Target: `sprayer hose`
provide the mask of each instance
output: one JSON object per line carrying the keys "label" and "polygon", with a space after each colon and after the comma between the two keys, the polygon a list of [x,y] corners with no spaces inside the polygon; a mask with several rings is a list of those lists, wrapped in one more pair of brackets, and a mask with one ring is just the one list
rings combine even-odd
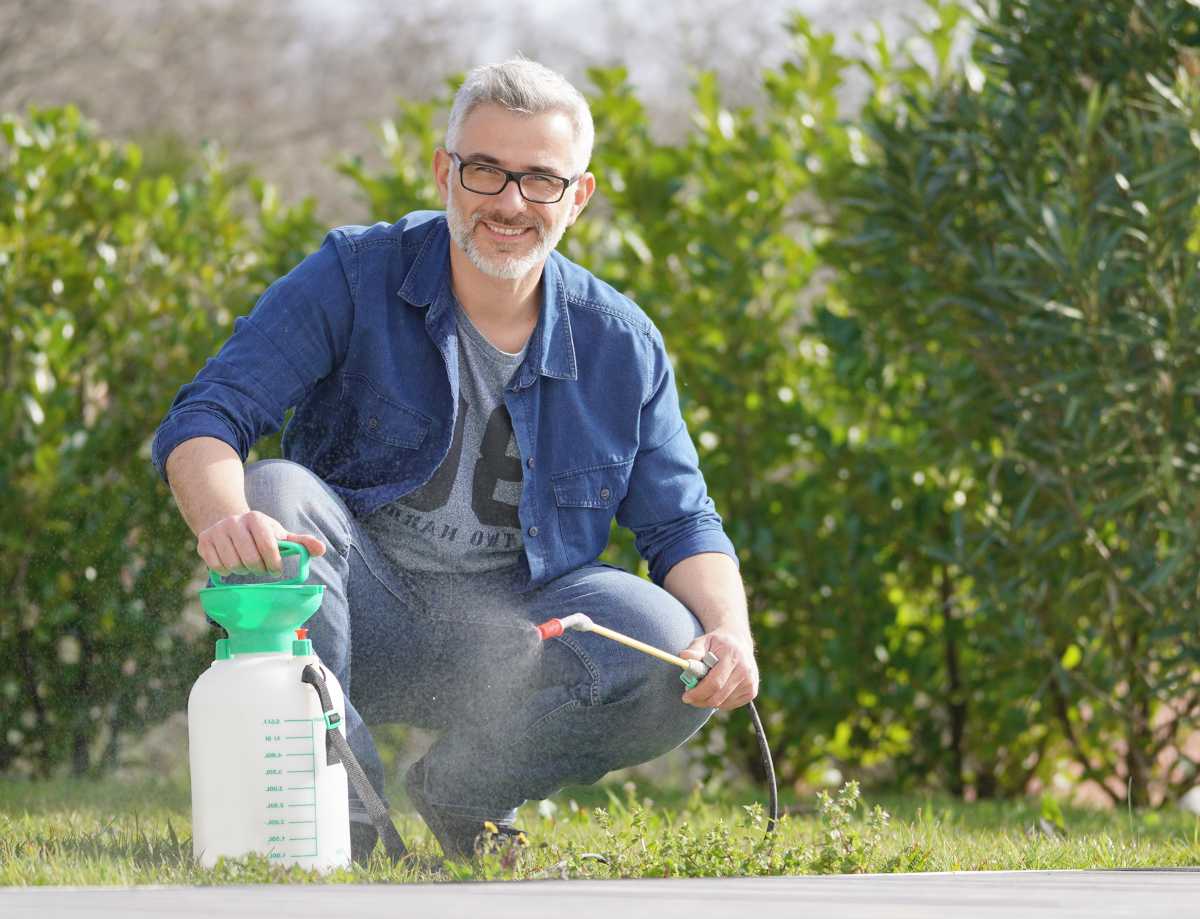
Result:
{"label": "sprayer hose", "polygon": [[753,723],[759,748],[762,764],[767,781],[769,792],[768,818],[765,832],[768,836],[774,832],[778,820],[779,810],[777,782],[771,753],[762,722],[753,701],[747,705],[751,719]]}

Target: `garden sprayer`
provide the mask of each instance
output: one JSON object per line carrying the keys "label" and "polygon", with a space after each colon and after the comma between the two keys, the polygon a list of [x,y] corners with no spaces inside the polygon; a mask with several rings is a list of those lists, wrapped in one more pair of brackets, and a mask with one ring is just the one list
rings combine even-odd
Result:
{"label": "garden sprayer", "polygon": [[[229,635],[216,642],[215,660],[193,685],[188,704],[189,754],[191,774],[194,856],[207,868],[221,858],[260,853],[276,864],[325,870],[349,865],[351,857],[348,812],[348,777],[374,818],[387,813],[349,750],[344,737],[344,695],[335,677],[321,666],[303,625],[320,607],[325,586],[307,585],[309,553],[301,544],[280,541],[280,556],[299,556],[297,574],[292,578],[253,584],[225,584],[215,572],[209,572],[213,585],[199,591],[202,607]],[[381,833],[390,853],[404,853],[403,844],[388,820],[390,831]]]}

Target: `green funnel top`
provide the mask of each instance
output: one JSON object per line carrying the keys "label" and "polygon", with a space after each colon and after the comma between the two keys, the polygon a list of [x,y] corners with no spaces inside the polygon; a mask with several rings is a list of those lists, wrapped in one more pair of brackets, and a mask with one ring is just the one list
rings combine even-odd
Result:
{"label": "green funnel top", "polygon": [[300,556],[296,577],[274,581],[233,585],[224,583],[216,572],[210,571],[212,585],[199,591],[201,604],[206,613],[227,631],[229,638],[217,642],[217,659],[239,654],[266,652],[293,652],[294,631],[310,618],[320,606],[325,585],[307,585],[309,554],[305,546],[289,541],[279,541],[280,556]]}

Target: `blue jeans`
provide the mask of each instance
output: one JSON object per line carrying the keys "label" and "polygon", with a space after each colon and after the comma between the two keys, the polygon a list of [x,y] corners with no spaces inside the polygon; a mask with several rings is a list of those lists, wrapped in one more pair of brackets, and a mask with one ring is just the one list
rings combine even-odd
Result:
{"label": "blue jeans", "polygon": [[[477,574],[431,574],[397,569],[380,554],[340,498],[307,468],[283,459],[252,463],[246,470],[246,497],[251,508],[270,515],[291,531],[315,535],[327,545],[326,555],[311,560],[309,581],[326,586],[322,606],[308,624],[315,651],[347,692],[347,740],[381,797],[385,773],[367,724],[402,723],[439,730],[439,736],[424,758],[425,796],[438,810],[459,816],[510,822],[522,801],[548,797],[564,785],[593,783],[611,770],[643,763],[684,743],[713,712],[685,705],[677,669],[597,635],[573,631],[543,643],[532,626],[551,618],[582,611],[598,623],[676,653],[703,632],[699,621],[669,592],[626,571],[600,563],[586,565],[533,590],[519,590],[528,580],[524,566]],[[367,814],[351,789],[351,820],[365,823]]]}

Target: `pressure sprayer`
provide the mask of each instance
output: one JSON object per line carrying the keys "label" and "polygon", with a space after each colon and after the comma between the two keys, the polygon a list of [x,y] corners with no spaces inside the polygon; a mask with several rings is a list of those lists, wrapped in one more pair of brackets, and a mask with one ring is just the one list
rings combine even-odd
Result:
{"label": "pressure sprayer", "polygon": [[215,660],[193,685],[188,704],[189,754],[191,773],[194,857],[205,867],[212,867],[219,858],[262,854],[275,864],[325,870],[350,864],[347,782],[352,781],[394,861],[406,851],[383,806],[357,762],[344,738],[344,695],[335,677],[319,663],[303,625],[320,607],[324,585],[307,585],[309,553],[300,543],[279,542],[281,557],[300,556],[296,577],[261,583],[228,585],[210,570],[211,585],[199,592],[202,609],[229,634],[216,642]]}
{"label": "pressure sprayer", "polygon": [[[717,656],[709,650],[701,660],[682,658],[595,623],[584,613],[574,613],[560,619],[551,619],[536,628],[542,641],[561,636],[567,630],[590,632],[609,639],[683,669],[679,679],[691,690],[720,662]],[[772,757],[763,726],[753,701],[746,704],[755,729],[764,774],[767,780],[769,792],[769,803],[766,831],[769,835],[774,831],[778,818],[778,792]]]}

